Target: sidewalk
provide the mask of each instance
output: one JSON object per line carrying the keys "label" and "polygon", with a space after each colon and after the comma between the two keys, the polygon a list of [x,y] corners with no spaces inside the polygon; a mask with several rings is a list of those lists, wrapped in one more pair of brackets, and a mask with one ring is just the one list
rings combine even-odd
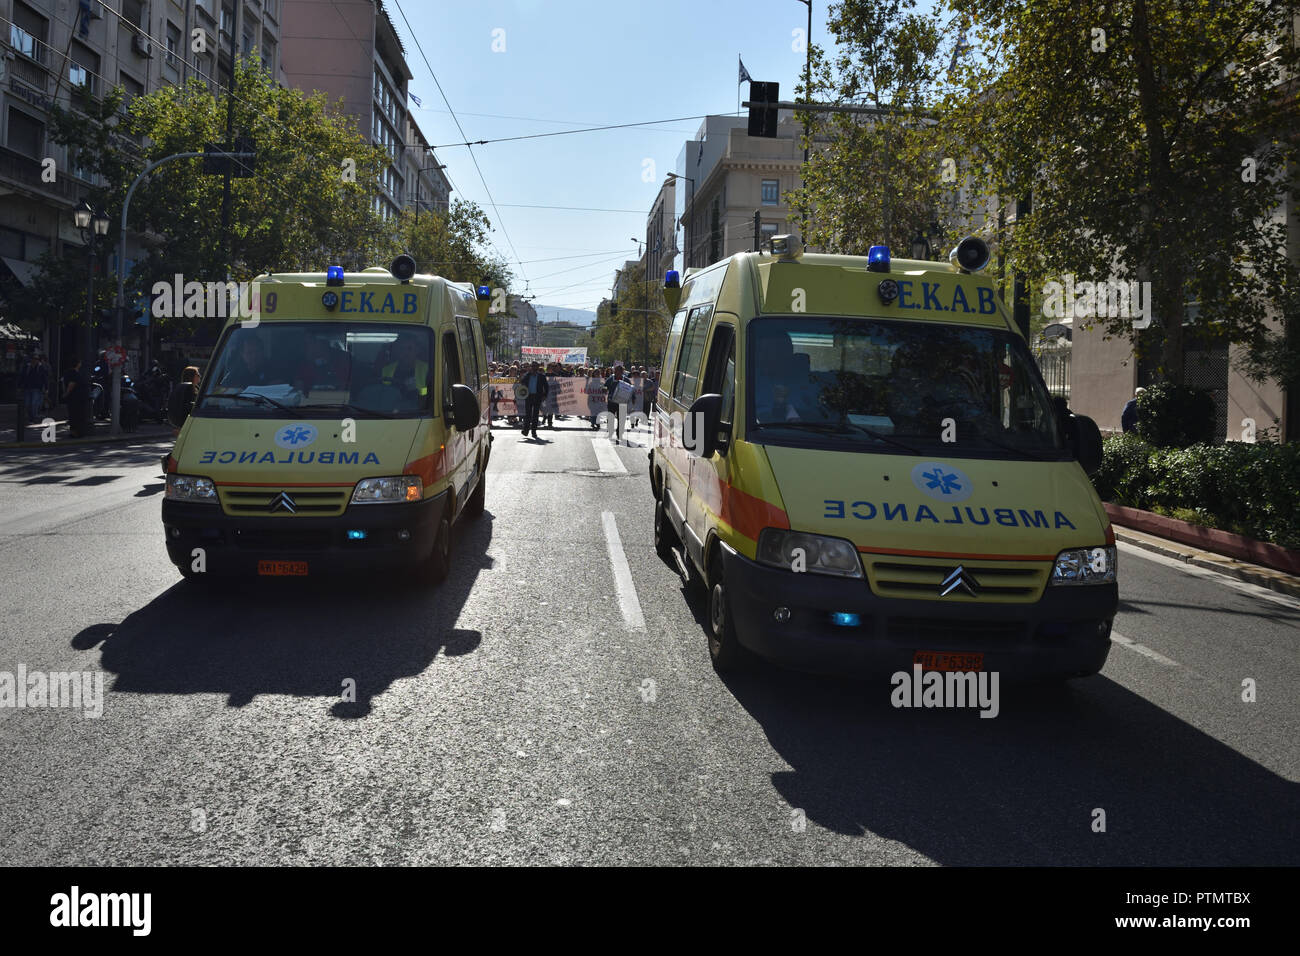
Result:
{"label": "sidewalk", "polygon": [[141,422],[135,431],[112,437],[109,422],[95,422],[93,436],[78,438],[71,437],[66,419],[61,416],[67,411],[61,406],[46,412],[42,416],[55,419],[56,424],[54,442],[42,441],[44,426],[39,422],[28,425],[23,436],[15,436],[16,406],[10,403],[0,405],[0,448],[31,448],[60,449],[72,446],[89,445],[108,443],[130,443],[151,442],[165,440],[169,442],[174,438],[175,429],[170,424],[160,424],[154,421]]}
{"label": "sidewalk", "polygon": [[1252,584],[1295,597],[1300,597],[1300,578],[1269,568],[1200,549],[1134,529],[1113,525],[1116,540],[1156,553],[1237,578]]}

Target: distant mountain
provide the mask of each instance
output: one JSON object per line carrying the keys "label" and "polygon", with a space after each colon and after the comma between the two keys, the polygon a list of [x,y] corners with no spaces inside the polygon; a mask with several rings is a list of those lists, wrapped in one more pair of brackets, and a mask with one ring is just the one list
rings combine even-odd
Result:
{"label": "distant mountain", "polygon": [[568,321],[586,327],[594,323],[596,319],[596,313],[592,311],[560,307],[554,307],[533,303],[537,313],[538,322]]}

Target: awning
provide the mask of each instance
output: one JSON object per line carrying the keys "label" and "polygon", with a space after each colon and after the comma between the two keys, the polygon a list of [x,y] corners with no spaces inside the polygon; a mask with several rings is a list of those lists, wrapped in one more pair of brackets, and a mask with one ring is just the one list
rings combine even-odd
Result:
{"label": "awning", "polygon": [[5,322],[0,322],[0,341],[8,341],[35,342],[39,341],[38,337],[26,332],[17,325],[13,323]]}
{"label": "awning", "polygon": [[7,257],[0,257],[5,265],[22,285],[30,285],[35,275],[38,271],[38,267],[34,264],[26,261]]}

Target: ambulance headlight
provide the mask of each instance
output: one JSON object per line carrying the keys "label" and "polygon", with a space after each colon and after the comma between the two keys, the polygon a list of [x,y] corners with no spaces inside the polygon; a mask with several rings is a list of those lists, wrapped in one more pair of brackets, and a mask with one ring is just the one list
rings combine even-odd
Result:
{"label": "ambulance headlight", "polygon": [[757,550],[757,559],[760,563],[785,570],[861,578],[863,574],[861,563],[855,545],[844,539],[767,527],[760,533]]}
{"label": "ambulance headlight", "polygon": [[407,502],[422,500],[422,481],[419,477],[410,475],[361,479],[355,487],[351,500],[352,504]]}
{"label": "ambulance headlight", "polygon": [[218,500],[215,484],[210,478],[177,474],[167,474],[165,490],[165,498],[174,500],[215,502]]}
{"label": "ambulance headlight", "polygon": [[1113,546],[1065,550],[1056,557],[1049,584],[1058,585],[1082,585],[1115,583],[1117,566],[1117,548]]}

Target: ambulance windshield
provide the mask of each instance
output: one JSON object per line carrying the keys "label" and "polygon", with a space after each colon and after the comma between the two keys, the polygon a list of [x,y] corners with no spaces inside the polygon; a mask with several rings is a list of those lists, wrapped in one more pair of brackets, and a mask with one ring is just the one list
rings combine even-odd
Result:
{"label": "ambulance windshield", "polygon": [[281,418],[287,408],[300,417],[420,417],[432,414],[432,335],[426,327],[394,324],[322,322],[261,322],[254,326],[236,327],[225,337],[204,380],[194,412],[198,417]]}
{"label": "ambulance windshield", "polygon": [[754,441],[794,445],[868,444],[872,451],[931,453],[937,448],[947,453],[1059,458],[1064,450],[1052,402],[1021,339],[1006,330],[860,318],[807,318],[754,320],[749,327],[749,433]]}

